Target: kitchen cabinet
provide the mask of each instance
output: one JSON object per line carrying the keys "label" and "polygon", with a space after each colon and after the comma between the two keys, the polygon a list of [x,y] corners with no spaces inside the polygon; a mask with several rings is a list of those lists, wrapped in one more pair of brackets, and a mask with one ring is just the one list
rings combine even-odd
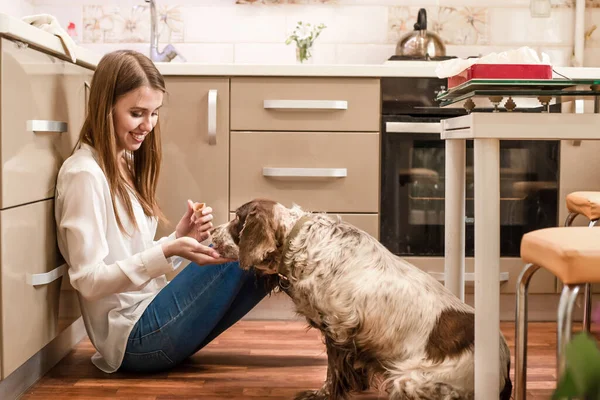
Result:
{"label": "kitchen cabinet", "polygon": [[225,78],[166,77],[166,93],[159,114],[163,158],[157,191],[158,202],[170,223],[159,225],[157,237],[168,235],[173,231],[186,210],[188,199],[198,202],[203,202],[214,209],[214,226],[228,221],[229,181],[229,80]]}
{"label": "kitchen cabinet", "polygon": [[1,171],[0,190],[0,294],[2,301],[0,310],[1,332],[0,376],[5,379],[73,323],[81,316],[77,296],[66,276],[66,267],[57,246],[54,213],[54,201],[56,176],[64,160],[69,157],[77,141],[86,111],[88,90],[93,71],[15,41],[0,37],[0,167]]}
{"label": "kitchen cabinet", "polygon": [[294,203],[307,210],[337,213],[373,215],[377,220],[379,210],[380,96],[379,79],[373,78],[258,77],[233,77],[231,81],[231,186],[230,211],[257,197],[269,198],[290,207]]}

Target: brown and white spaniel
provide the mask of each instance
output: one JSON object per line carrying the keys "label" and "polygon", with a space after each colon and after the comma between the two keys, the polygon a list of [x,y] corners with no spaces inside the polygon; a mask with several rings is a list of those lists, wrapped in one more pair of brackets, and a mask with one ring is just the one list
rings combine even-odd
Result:
{"label": "brown and white spaniel", "polygon": [[[212,243],[222,256],[239,259],[242,269],[252,268],[281,278],[281,286],[294,302],[297,312],[305,317],[310,325],[322,332],[328,355],[327,379],[321,389],[299,393],[295,399],[345,399],[350,392],[360,392],[376,385],[392,399],[413,400],[474,399],[474,309],[462,302],[430,275],[391,253],[372,236],[338,218],[323,214],[305,212],[298,205],[288,208],[274,201],[258,199],[242,205],[237,211],[235,219],[212,230]],[[499,331],[501,347],[500,384],[501,400],[509,400],[512,389],[510,378],[510,353],[504,337]]]}

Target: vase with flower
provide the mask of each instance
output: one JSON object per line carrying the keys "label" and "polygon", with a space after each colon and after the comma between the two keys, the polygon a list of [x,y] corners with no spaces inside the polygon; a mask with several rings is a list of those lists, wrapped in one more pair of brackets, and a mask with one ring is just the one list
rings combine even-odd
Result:
{"label": "vase with flower", "polygon": [[309,23],[304,23],[300,21],[292,33],[287,39],[285,43],[288,45],[295,41],[296,45],[296,60],[300,63],[307,63],[312,58],[311,50],[315,41],[326,26],[322,23],[316,26],[313,26]]}

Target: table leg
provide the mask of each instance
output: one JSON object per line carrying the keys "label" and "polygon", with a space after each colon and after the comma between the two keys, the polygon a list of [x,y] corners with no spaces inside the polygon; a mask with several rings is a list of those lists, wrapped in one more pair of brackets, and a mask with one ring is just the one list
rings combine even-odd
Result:
{"label": "table leg", "polygon": [[465,170],[466,141],[462,139],[446,140],[445,147],[445,257],[444,270],[445,286],[464,303],[465,243]]}
{"label": "table leg", "polygon": [[500,329],[499,317],[500,311],[499,265],[500,261],[500,194],[499,139],[474,139],[474,159],[475,257],[475,347],[474,353],[475,361],[475,400],[499,399],[500,385],[499,363]]}

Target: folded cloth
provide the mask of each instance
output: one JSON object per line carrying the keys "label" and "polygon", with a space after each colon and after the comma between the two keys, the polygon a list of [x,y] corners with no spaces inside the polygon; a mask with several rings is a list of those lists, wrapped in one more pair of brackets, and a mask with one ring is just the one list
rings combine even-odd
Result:
{"label": "folded cloth", "polygon": [[76,55],[75,53],[76,45],[72,38],[68,34],[60,25],[58,21],[54,16],[47,14],[39,14],[22,17],[22,21],[26,23],[58,36],[61,40],[68,56],[71,58],[72,62],[76,62]]}

